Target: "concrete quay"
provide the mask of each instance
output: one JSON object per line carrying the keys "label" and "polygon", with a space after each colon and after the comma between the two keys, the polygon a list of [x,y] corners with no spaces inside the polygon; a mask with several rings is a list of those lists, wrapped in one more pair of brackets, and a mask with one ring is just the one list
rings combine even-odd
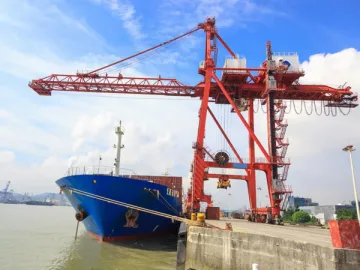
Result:
{"label": "concrete quay", "polygon": [[325,270],[340,269],[360,269],[360,251],[347,249],[336,249],[332,248],[330,232],[326,229],[297,227],[295,226],[283,226],[255,223],[242,220],[230,219],[217,221],[207,220],[207,223],[221,228],[225,228],[225,224],[231,222],[233,231],[221,230],[211,228],[197,227],[190,226],[187,233],[186,252],[185,269],[252,269],[252,264],[258,264],[258,270],[272,269],[321,269]]}
{"label": "concrete quay", "polygon": [[329,230],[320,228],[298,226],[288,225],[283,225],[283,226],[249,222],[247,220],[235,219],[224,219],[220,220],[206,220],[206,223],[223,229],[225,228],[225,223],[231,223],[233,231],[237,232],[241,232],[253,234],[257,234],[266,235],[266,236],[283,238],[283,239],[296,241],[302,243],[311,243],[316,244],[322,246],[332,247],[332,242]]}

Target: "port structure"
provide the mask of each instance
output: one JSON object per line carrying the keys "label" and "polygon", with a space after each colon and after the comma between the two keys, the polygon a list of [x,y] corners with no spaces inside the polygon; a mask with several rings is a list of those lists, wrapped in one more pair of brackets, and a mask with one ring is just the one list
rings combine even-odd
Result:
{"label": "port structure", "polygon": [[13,196],[14,190],[9,188],[11,183],[11,181],[8,181],[5,187],[1,192],[0,190],[0,203],[4,203],[11,202],[15,201],[16,202],[14,195]]}
{"label": "port structure", "polygon": [[[281,55],[273,55],[270,41],[266,43],[266,59],[259,68],[246,68],[246,62],[239,58],[220,36],[215,25],[215,18],[207,18],[204,22],[199,24],[193,29],[170,40],[90,72],[79,72],[74,75],[54,74],[41,79],[33,80],[29,83],[29,87],[36,91],[39,95],[50,96],[52,91],[157,95],[197,98],[201,100],[198,129],[196,141],[193,145],[194,156],[191,168],[191,186],[187,193],[187,213],[196,212],[200,210],[200,202],[206,202],[208,206],[212,206],[212,197],[204,192],[204,181],[214,177],[218,179],[218,188],[230,188],[230,180],[242,180],[247,182],[249,199],[252,216],[256,222],[261,217],[273,217],[279,215],[287,195],[292,192],[291,187],[285,184],[290,163],[285,154],[289,144],[284,136],[287,126],[284,116],[286,105],[284,101],[309,101],[318,103],[329,108],[355,108],[357,104],[357,95],[351,91],[350,86],[334,88],[324,85],[304,85],[299,83],[299,78],[304,76],[304,72],[299,68],[290,67],[289,61],[284,61]],[[197,85],[187,85],[174,78],[153,78],[125,77],[120,73],[114,76],[106,74],[108,70],[131,59],[142,57],[146,54],[194,33],[199,30],[203,30],[205,34],[205,60],[200,62],[198,73],[204,77]],[[209,106],[209,101],[218,104],[227,104],[231,106],[231,113],[235,113],[248,132],[248,144],[249,154],[246,160],[240,156]],[[230,157],[229,153],[222,151],[214,153],[204,144],[206,124],[206,120],[209,115],[213,119],[233,153],[235,160]],[[254,130],[254,101],[261,102],[262,106],[266,106],[267,111],[268,149],[260,142]],[[257,208],[256,199],[256,177],[254,173],[259,170],[265,173],[270,203],[271,207]],[[232,58],[227,59],[223,67],[216,66],[219,41],[223,45]],[[236,169],[243,170],[245,174],[210,173],[209,168]],[[260,149],[261,157],[255,157],[255,145]],[[222,72],[222,76],[218,78],[216,71]],[[287,59],[296,59],[290,55]]]}

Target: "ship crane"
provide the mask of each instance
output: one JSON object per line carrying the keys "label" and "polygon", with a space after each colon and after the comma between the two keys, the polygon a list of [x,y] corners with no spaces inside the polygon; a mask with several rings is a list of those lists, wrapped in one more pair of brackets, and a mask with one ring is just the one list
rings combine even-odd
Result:
{"label": "ship crane", "polygon": [[[303,71],[287,59],[298,59],[296,55],[277,55],[272,52],[271,42],[266,42],[266,59],[259,68],[248,68],[245,61],[236,56],[232,50],[220,36],[215,26],[215,18],[208,18],[205,22],[184,34],[158,45],[90,72],[79,72],[75,75],[55,74],[39,79],[31,81],[28,85],[40,95],[51,96],[52,91],[131,94],[146,95],[157,95],[196,98],[201,100],[197,137],[193,145],[194,156],[191,168],[191,186],[187,193],[187,212],[197,212],[200,208],[200,202],[206,202],[208,206],[212,205],[211,196],[204,193],[204,181],[213,178],[218,179],[218,188],[230,188],[230,180],[242,180],[247,182],[248,192],[252,217],[257,215],[269,217],[267,221],[272,221],[271,217],[279,215],[285,199],[292,191],[290,186],[285,185],[290,162],[285,156],[289,143],[284,137],[287,125],[283,118],[285,113],[286,103],[296,100],[302,102],[309,102],[313,105],[320,103],[322,109],[329,114],[334,110],[351,109],[357,107],[357,95],[351,91],[350,86],[335,88],[324,85],[305,85],[299,83],[299,79],[305,75]],[[152,78],[124,77],[121,73],[114,75],[108,75],[107,71],[117,66],[125,64],[128,60],[138,58],[180,39],[194,33],[199,30],[205,31],[205,59],[199,63],[198,73],[204,77],[197,85],[187,85],[174,78],[159,77]],[[248,133],[249,156],[246,160],[239,155],[232,142],[210,108],[209,101],[218,104],[227,104],[231,106],[231,110],[245,127]],[[232,151],[232,155],[223,151],[213,152],[204,144],[206,119],[209,115],[214,121]],[[266,108],[268,127],[268,149],[260,142],[254,130],[254,101],[260,102]],[[264,171],[266,177],[268,192],[271,206],[267,208],[257,208],[256,201],[256,170]],[[230,54],[232,59],[226,59],[225,67],[216,67],[217,49],[220,42]],[[232,169],[237,169],[245,171],[244,175],[223,173],[217,174],[209,172],[209,168]],[[259,147],[262,157],[255,158],[255,144]],[[222,72],[222,76],[218,78],[217,71]]]}

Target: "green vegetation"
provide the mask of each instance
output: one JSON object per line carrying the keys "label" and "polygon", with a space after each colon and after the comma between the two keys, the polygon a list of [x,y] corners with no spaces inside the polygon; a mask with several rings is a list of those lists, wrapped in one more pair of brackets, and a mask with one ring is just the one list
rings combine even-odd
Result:
{"label": "green vegetation", "polygon": [[292,210],[286,210],[288,211],[284,211],[283,221],[286,222],[292,222],[292,216],[294,213],[294,211]]}
{"label": "green vegetation", "polygon": [[292,221],[293,221],[297,223],[306,223],[312,220],[311,219],[311,218],[309,214],[305,212],[301,211],[299,211],[295,212],[292,216]]}
{"label": "green vegetation", "polygon": [[307,213],[299,210],[300,209],[295,209],[295,212],[294,210],[290,210],[284,211],[283,220],[284,222],[288,222],[294,224],[299,224],[297,223],[312,225],[318,225],[319,223],[315,216],[311,216]]}
{"label": "green vegetation", "polygon": [[311,224],[318,224],[318,221],[315,216],[311,216],[311,218],[309,222]]}
{"label": "green vegetation", "polygon": [[357,219],[356,211],[353,209],[340,209],[336,211],[337,216],[337,220],[350,220]]}

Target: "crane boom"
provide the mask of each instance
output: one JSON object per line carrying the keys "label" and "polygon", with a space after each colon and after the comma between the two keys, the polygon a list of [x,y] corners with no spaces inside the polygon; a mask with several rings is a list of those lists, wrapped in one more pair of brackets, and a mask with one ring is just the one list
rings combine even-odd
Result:
{"label": "crane boom", "polygon": [[117,76],[101,76],[96,73],[90,74],[83,74],[79,73],[76,75],[66,75],[54,74],[45,78],[32,81],[29,85],[32,89],[36,91],[39,95],[50,96],[52,91],[79,92],[116,93],[129,94],[165,95],[170,96],[194,96],[196,88],[184,84],[175,79],[167,78],[146,78],[124,77],[120,74]]}
{"label": "crane boom", "polygon": [[[174,78],[166,78],[124,77],[120,74],[117,76],[100,75],[96,73],[78,73],[74,75],[54,74],[44,78],[31,81],[28,85],[40,95],[50,96],[52,91],[75,92],[110,93],[127,94],[158,95],[170,96],[197,97],[201,96],[205,84],[202,82],[195,86],[190,86],[183,83]],[[340,88],[334,88],[324,85],[306,85],[294,84],[277,89],[269,90],[275,92],[274,97],[278,99],[299,100],[306,100],[329,101],[336,102],[340,105],[347,107],[351,107],[355,106],[351,101],[356,98],[351,91],[350,86],[344,89]],[[228,91],[231,97],[235,99],[241,98],[262,99],[267,91],[265,84],[248,82],[244,83],[230,83],[222,81],[226,89],[233,89]],[[210,98],[215,100],[216,103],[229,104],[227,100],[220,89],[217,84],[213,83],[211,87]]]}

